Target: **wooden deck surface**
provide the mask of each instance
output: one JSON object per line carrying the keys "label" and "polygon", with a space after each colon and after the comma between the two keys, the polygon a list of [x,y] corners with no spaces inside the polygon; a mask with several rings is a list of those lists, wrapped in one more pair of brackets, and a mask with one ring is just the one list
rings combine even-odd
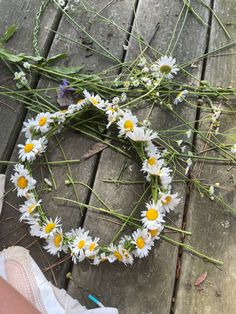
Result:
{"label": "wooden deck surface", "polygon": [[[170,216],[173,223],[193,232],[192,238],[184,239],[173,233],[173,238],[190,243],[200,250],[225,262],[222,268],[217,267],[198,258],[166,242],[161,241],[147,258],[135,261],[133,267],[127,267],[116,264],[105,264],[98,267],[91,266],[86,262],[73,266],[69,258],[53,268],[48,266],[58,262],[58,258],[50,256],[42,248],[41,243],[28,235],[27,226],[18,222],[19,216],[17,209],[19,204],[9,180],[12,167],[0,166],[0,173],[7,173],[6,191],[10,191],[5,197],[0,224],[0,249],[13,245],[21,245],[30,249],[32,255],[44,270],[47,277],[60,287],[64,287],[73,296],[89,307],[94,305],[83,299],[81,291],[74,282],[66,279],[67,272],[71,271],[74,278],[81,285],[98,293],[105,305],[118,307],[121,314],[195,314],[236,313],[236,243],[236,229],[235,218],[225,212],[220,205],[200,196],[195,188],[190,189],[189,183],[176,183],[174,188],[181,196],[181,203],[176,212]],[[52,168],[57,186],[55,191],[43,194],[45,209],[51,216],[60,215],[66,228],[76,227],[82,225],[104,241],[109,241],[114,235],[116,226],[104,219],[103,215],[89,208],[85,215],[81,215],[77,207],[57,201],[51,197],[62,196],[92,205],[99,205],[99,201],[89,189],[78,184],[74,187],[64,185],[68,173],[72,175],[74,180],[86,183],[99,195],[106,199],[106,203],[112,208],[120,208],[125,213],[130,213],[134,203],[144,191],[142,185],[135,185],[128,188],[124,185],[117,185],[101,182],[111,177],[117,179],[122,171],[122,179],[140,179],[139,166],[133,161],[115,152],[109,148],[79,164],[67,165]],[[104,8],[102,14],[130,32],[129,37],[109,23],[105,25],[96,17],[87,13],[74,13],[74,19],[120,60],[123,61],[135,58],[140,52],[134,37],[141,34],[150,45],[164,53],[170,41],[175,25],[183,6],[183,1],[179,0],[99,0],[88,0],[98,10]],[[50,4],[43,18],[44,27],[40,36],[40,46],[45,57],[59,53],[68,53],[69,57],[60,63],[67,65],[83,65],[86,72],[99,72],[111,65],[110,61],[85,50],[72,41],[85,42],[89,40],[82,31],[78,31],[56,7]],[[189,13],[178,43],[173,51],[173,55],[181,64],[229,42],[209,10],[201,5],[201,1],[192,1],[196,10],[211,28],[200,23],[193,14]],[[18,33],[8,42],[8,48],[16,52],[32,53],[32,27],[40,4],[39,0],[0,0],[0,25],[3,30],[13,23],[19,25]],[[20,103],[0,97],[0,160],[17,160],[17,144],[23,140],[20,134],[23,121],[30,115]],[[207,80],[217,86],[235,86],[236,82],[235,68],[236,62],[235,53],[213,58],[208,58],[187,69],[200,80]],[[70,129],[54,138],[48,152],[48,160],[56,160],[65,159],[63,148],[67,158],[78,159],[91,148],[95,141]],[[210,163],[196,165],[202,172],[204,178],[211,178],[227,188],[224,192],[228,202],[235,207],[236,203],[235,191],[236,177],[235,167],[228,173],[229,166]],[[168,130],[181,124],[178,118],[162,108],[156,106],[151,115],[152,129]],[[212,5],[224,23],[235,21],[236,9],[233,0],[204,0],[208,5]],[[204,130],[204,123],[196,124],[192,121],[202,114],[186,105],[177,108],[177,113],[194,127]],[[0,85],[13,86],[9,70],[0,63]],[[195,280],[207,271],[207,279],[201,292],[194,284]],[[42,177],[49,177],[48,168],[35,166],[39,181],[43,184]],[[221,127],[229,130],[229,124],[234,128],[236,119],[225,115]],[[53,85],[44,78],[35,78],[32,86],[45,87]],[[197,150],[201,148],[201,139],[194,135],[187,144]],[[236,28],[234,22],[228,29],[232,37],[230,41],[236,40]],[[47,30],[51,28],[65,35],[66,39]],[[147,108],[137,110],[136,114],[141,117]],[[194,80],[187,79],[190,84],[197,84]],[[128,45],[125,51],[123,45]]]}

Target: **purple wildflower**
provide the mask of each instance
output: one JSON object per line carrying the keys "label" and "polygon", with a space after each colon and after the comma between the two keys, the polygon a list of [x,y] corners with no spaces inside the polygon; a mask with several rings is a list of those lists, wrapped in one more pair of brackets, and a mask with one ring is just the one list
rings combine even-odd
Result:
{"label": "purple wildflower", "polygon": [[64,78],[62,84],[60,84],[59,89],[59,96],[63,98],[63,97],[67,96],[65,94],[68,92],[72,92],[76,90],[72,87],[69,87],[69,82],[65,79]]}

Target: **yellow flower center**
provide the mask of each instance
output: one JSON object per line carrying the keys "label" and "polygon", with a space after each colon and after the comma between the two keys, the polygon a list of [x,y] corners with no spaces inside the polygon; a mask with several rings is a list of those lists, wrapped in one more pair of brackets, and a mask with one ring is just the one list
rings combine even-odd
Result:
{"label": "yellow flower center", "polygon": [[145,243],[142,237],[138,237],[136,241],[136,244],[139,249],[142,249],[144,247]]}
{"label": "yellow flower center", "polygon": [[28,213],[31,214],[35,208],[35,204],[33,204],[27,208]]}
{"label": "yellow flower center", "polygon": [[81,249],[83,248],[85,244],[85,240],[80,240],[78,244],[78,248]]}
{"label": "yellow flower center", "polygon": [[149,209],[146,213],[146,218],[149,220],[156,220],[158,217],[158,212],[154,209],[153,208]]}
{"label": "yellow flower center", "polygon": [[77,105],[81,104],[81,103],[85,100],[82,99],[78,100]]}
{"label": "yellow flower center", "polygon": [[167,196],[163,199],[161,201],[163,205],[167,205],[172,199],[173,198],[169,195]]}
{"label": "yellow flower center", "polygon": [[116,252],[115,250],[114,255],[119,261],[122,261],[122,255],[117,251]]}
{"label": "yellow flower center", "polygon": [[29,143],[25,145],[24,150],[25,153],[28,153],[32,151],[34,147],[34,144],[30,143]]}
{"label": "yellow flower center", "polygon": [[92,103],[92,104],[96,106],[98,103],[99,102],[95,99],[97,98],[91,97],[90,100]]}
{"label": "yellow flower center", "polygon": [[38,125],[40,126],[44,126],[46,124],[47,120],[47,118],[45,117],[43,117],[39,119]]}
{"label": "yellow flower center", "polygon": [[54,223],[48,223],[45,227],[45,233],[50,233],[56,226],[56,224]]}
{"label": "yellow flower center", "polygon": [[95,249],[96,245],[96,243],[92,243],[89,247],[89,251],[91,251],[91,252]]}
{"label": "yellow flower center", "polygon": [[158,229],[153,229],[155,230],[149,230],[149,235],[150,233],[151,237],[155,237],[158,233]]}
{"label": "yellow flower center", "polygon": [[113,113],[116,112],[114,108],[110,107],[107,109]]}
{"label": "yellow flower center", "polygon": [[151,166],[155,165],[157,161],[155,157],[150,157],[147,162],[149,162],[147,163]]}
{"label": "yellow flower center", "polygon": [[24,176],[20,176],[17,181],[17,186],[21,189],[25,189],[28,185],[28,181]]}
{"label": "yellow flower center", "polygon": [[134,127],[134,124],[132,120],[126,120],[124,123],[124,128],[127,130],[133,131]]}
{"label": "yellow flower center", "polygon": [[169,74],[170,73],[172,69],[171,66],[167,65],[162,65],[160,68],[160,72],[163,74]]}
{"label": "yellow flower center", "polygon": [[56,234],[58,235],[55,235],[54,240],[55,241],[53,241],[55,246],[58,247],[60,246],[62,240],[62,236],[60,234]]}

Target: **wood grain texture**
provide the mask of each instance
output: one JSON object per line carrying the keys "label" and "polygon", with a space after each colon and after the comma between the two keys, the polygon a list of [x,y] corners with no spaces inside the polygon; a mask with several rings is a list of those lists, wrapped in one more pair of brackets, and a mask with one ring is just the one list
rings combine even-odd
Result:
{"label": "wood grain texture", "polygon": [[[135,261],[133,267],[125,267],[121,265],[102,264],[98,267],[90,266],[88,262],[73,267],[73,277],[82,284],[100,294],[104,304],[118,307],[121,313],[154,313],[170,313],[178,249],[166,243],[160,242],[153,250],[148,258]],[[94,185],[94,191],[100,195],[110,207],[119,210],[124,213],[129,214],[143,190],[141,186],[126,186],[122,185],[118,187],[113,184],[102,183],[102,181],[110,177],[118,179],[123,168],[122,180],[138,180],[143,179],[140,173],[140,166],[134,160],[129,160],[122,156],[118,156],[114,151],[107,149],[102,153]],[[139,1],[133,28],[133,34],[137,34],[137,28],[148,42],[153,36],[157,22],[161,23],[153,39],[153,47],[160,50],[164,53],[166,49],[179,13],[182,7],[182,1],[168,1]],[[186,27],[180,39],[180,52],[176,49],[175,57],[182,61],[204,53],[206,41],[206,28],[195,21],[190,14],[186,23]],[[108,217],[89,209],[87,213],[84,226],[91,231],[93,236],[99,236],[104,243],[109,243],[118,229],[118,225],[107,221]],[[169,111],[156,106],[151,117],[152,127],[157,130],[165,130],[179,125],[179,121],[171,115]],[[172,220],[179,226],[181,226],[186,193],[186,184],[175,185],[174,190],[180,193],[182,200],[181,204],[175,214],[171,215]],[[195,111],[182,105],[177,108],[178,113],[190,122],[195,119]],[[127,59],[132,59],[140,53],[131,34]],[[75,284],[70,282],[68,291],[80,299],[80,294]],[[196,70],[190,69],[195,76],[201,78],[201,63]],[[101,205],[93,194],[89,203],[94,206]],[[193,33],[198,39],[201,35],[201,40],[197,42],[187,34]],[[146,110],[137,110],[136,114],[141,118]],[[207,21],[208,11],[203,9],[202,14]]]}
{"label": "wood grain texture", "polygon": [[[227,314],[235,312],[236,304],[235,296],[236,290],[236,265],[235,258],[236,248],[235,244],[236,238],[236,223],[235,219],[230,212],[226,212],[224,206],[220,205],[206,197],[200,197],[199,193],[194,189],[191,195],[189,203],[187,219],[187,228],[192,231],[191,244],[199,250],[211,256],[224,262],[223,267],[219,268],[187,253],[183,253],[180,281],[178,287],[176,302],[175,314],[183,314],[187,313],[196,314],[202,313],[209,314],[222,313]],[[221,164],[205,162],[200,176],[204,179],[206,184],[212,184],[219,183],[220,187],[216,189],[216,195],[221,196],[236,210],[236,203],[235,191],[236,183],[236,169],[228,164]],[[235,69],[236,59],[234,54],[229,53],[233,51],[228,50],[220,56],[208,58],[206,69],[205,79],[211,82],[213,85],[226,87],[231,86],[235,87],[236,82],[235,75]],[[213,19],[212,29],[211,27],[209,51],[220,47],[231,41],[235,41],[236,35],[235,26],[229,24],[228,29],[232,37],[227,41],[217,22]],[[224,24],[229,23],[235,18],[236,11],[234,1],[227,0],[223,2],[216,0],[214,3],[214,9]],[[220,140],[227,144],[232,144],[232,138],[230,139],[229,134],[234,132],[236,120],[235,115],[226,113],[222,115],[220,130]],[[194,282],[203,272],[207,272],[207,278],[200,288],[195,287]],[[206,119],[200,125],[200,131],[205,131],[207,127]],[[198,135],[197,142],[197,149],[200,150],[202,146],[201,138]],[[235,112],[235,100],[231,100],[231,107]],[[217,154],[210,153],[206,155],[216,157]],[[207,114],[202,111],[201,116],[203,118]],[[229,106],[223,106],[223,109],[229,109]]]}
{"label": "wood grain texture", "polygon": [[[71,42],[68,38],[82,42],[88,41],[85,35],[76,28],[73,23],[69,22],[67,17],[63,16],[57,31],[67,37],[66,41],[59,35],[55,36],[49,55],[50,56],[60,53],[68,53],[68,58],[60,62],[61,66],[84,65],[84,72],[100,71],[112,65],[109,61],[83,49]],[[51,192],[40,193],[43,199],[43,206],[48,215],[54,217],[58,216],[62,217],[63,227],[68,230],[79,226],[83,217],[80,212],[78,207],[55,199],[53,197],[62,197],[77,200],[73,187],[65,185],[65,181],[69,172],[67,165],[50,167],[57,185],[57,189],[52,188]],[[30,252],[43,269],[58,261],[58,257],[54,257],[39,249],[39,243],[37,242],[32,245],[33,239],[28,234],[28,228],[23,224],[18,222],[19,216],[15,209],[5,203],[4,210],[4,221],[8,221],[7,226],[2,226],[0,231],[2,235],[8,234],[7,229],[11,231],[11,235],[9,239],[4,238],[4,247],[11,245],[17,242],[22,236],[26,235],[18,244],[25,246],[30,245]],[[79,23],[93,36],[115,55],[117,58],[122,59],[123,51],[123,34],[115,31],[114,27],[108,25],[101,29],[98,18],[94,18],[92,24],[88,22],[93,15],[79,11],[70,15]],[[57,136],[59,141],[68,159],[78,160],[94,145],[94,141],[72,130],[69,130]],[[79,164],[70,165],[70,170],[75,181],[81,181],[87,185],[91,185],[95,170],[98,156],[95,155]],[[106,9],[105,14],[112,17],[115,21],[120,23],[127,28],[132,14],[132,7],[129,1],[118,2]],[[54,268],[46,273],[48,279],[53,280],[59,287],[63,287],[66,280],[65,276],[70,267],[70,260],[67,261]],[[47,157],[49,161],[64,160],[64,157],[55,138],[50,141],[47,152]],[[45,189],[46,186],[43,180],[45,177],[51,180],[50,175],[46,166],[36,166],[34,172],[39,183],[39,189]],[[90,191],[77,183],[76,190],[79,202],[86,203]],[[5,201],[13,204],[17,208],[21,202],[13,192],[6,196]],[[43,88],[59,86],[45,79],[41,79],[38,85],[39,88]],[[105,1],[95,2],[90,0],[90,4],[96,4],[97,10],[103,8],[107,2]],[[45,96],[50,97],[52,102],[55,102],[56,96],[55,90],[52,92],[45,92]],[[121,17],[116,12],[121,11],[122,5],[125,5],[124,21],[120,21]],[[12,171],[12,167],[8,167],[7,174],[8,179],[7,190],[13,186],[9,182],[9,178]],[[16,146],[12,155],[12,160],[17,160],[17,148]],[[20,134],[17,144],[25,141]]]}
{"label": "wood grain texture", "polygon": [[[17,25],[18,27],[17,33],[7,42],[6,47],[15,53],[20,53],[33,54],[32,43],[32,33],[35,21],[35,16],[40,6],[41,2],[36,0],[17,1],[11,0],[0,0],[0,23],[1,33],[4,33],[9,26],[13,24]],[[0,136],[0,160],[7,160],[10,156],[12,150],[26,112],[23,105],[11,99],[0,95],[0,123],[1,127]],[[45,28],[52,28],[53,24],[57,18],[58,11],[52,4],[48,5],[46,13],[43,17],[42,22],[44,26],[40,33],[39,40],[39,45],[43,55],[45,55],[47,48],[49,31]],[[8,68],[1,61],[0,68],[0,85],[5,87],[12,88],[16,85],[13,79],[14,74],[10,72]],[[0,165],[0,172],[2,172],[6,169]]]}

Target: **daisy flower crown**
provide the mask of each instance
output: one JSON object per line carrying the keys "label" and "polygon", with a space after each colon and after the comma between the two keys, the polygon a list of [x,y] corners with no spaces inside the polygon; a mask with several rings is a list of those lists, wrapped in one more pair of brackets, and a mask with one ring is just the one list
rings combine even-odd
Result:
{"label": "daisy flower crown", "polygon": [[[75,104],[71,104],[66,110],[54,112],[43,112],[25,122],[22,131],[25,135],[25,143],[19,145],[19,162],[14,168],[14,173],[11,178],[17,192],[17,197],[25,197],[25,202],[18,208],[21,213],[20,220],[30,225],[30,235],[45,239],[45,250],[54,255],[58,255],[62,252],[69,253],[74,263],[80,262],[87,258],[96,266],[102,261],[107,261],[111,263],[118,261],[127,265],[133,263],[134,257],[142,258],[148,255],[156,240],[160,239],[159,234],[164,229],[165,215],[174,209],[179,204],[180,200],[177,193],[171,193],[172,171],[166,164],[164,153],[158,150],[153,141],[159,135],[138,121],[137,117],[129,110],[124,110],[115,102],[106,101],[99,96],[84,90],[84,97]],[[31,165],[36,158],[46,151],[49,137],[55,132],[61,131],[68,121],[88,106],[92,106],[103,112],[107,118],[107,128],[114,124],[119,132],[119,136],[125,138],[135,149],[140,148],[142,153],[138,153],[142,163],[141,171],[145,173],[152,190],[152,199],[145,206],[141,213],[140,225],[130,222],[129,226],[136,229],[132,234],[123,236],[118,243],[112,243],[108,245],[101,245],[98,237],[93,238],[86,229],[78,228],[64,233],[60,217],[52,218],[47,216],[42,207],[42,200],[38,198],[35,188],[37,183],[32,174]],[[68,86],[64,81],[61,87],[61,92]],[[161,68],[162,64],[162,59],[157,66]]]}

